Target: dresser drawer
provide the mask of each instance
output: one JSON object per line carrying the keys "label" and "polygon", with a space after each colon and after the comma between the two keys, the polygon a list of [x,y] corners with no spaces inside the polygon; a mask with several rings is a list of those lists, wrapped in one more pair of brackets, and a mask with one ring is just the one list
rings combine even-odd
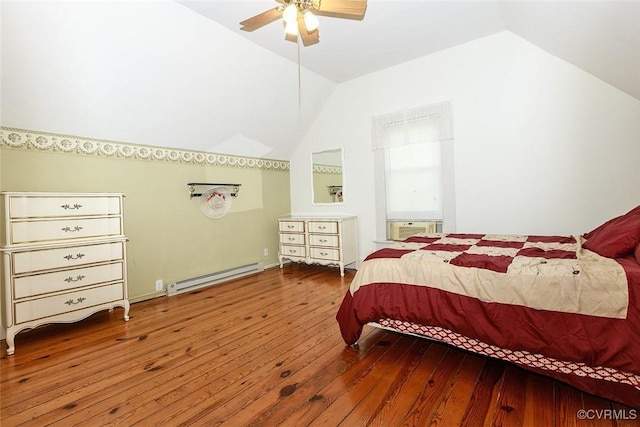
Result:
{"label": "dresser drawer", "polygon": [[309,236],[309,241],[310,245],[314,246],[333,247],[339,247],[339,237],[336,235],[329,235],[315,234]]}
{"label": "dresser drawer", "polygon": [[310,247],[310,257],[313,259],[325,260],[334,261],[340,261],[340,251],[337,249],[322,248]]}
{"label": "dresser drawer", "polygon": [[52,292],[63,291],[86,286],[109,282],[119,280],[123,280],[124,274],[124,267],[123,262],[118,262],[110,264],[65,270],[61,271],[18,277],[14,278],[14,298],[16,299],[34,296]]}
{"label": "dresser drawer", "polygon": [[12,223],[10,230],[11,244],[28,243],[58,240],[63,240],[114,235],[121,235],[123,231],[121,227],[121,220],[119,216],[112,218],[68,219],[45,221],[20,221]]}
{"label": "dresser drawer", "polygon": [[304,234],[282,233],[280,235],[280,242],[284,244],[293,245],[304,245],[305,243],[305,239]]}
{"label": "dresser drawer", "polygon": [[351,264],[355,264],[357,269],[358,254],[357,245],[357,225],[355,216],[333,215],[317,216],[317,217],[288,215],[278,218],[280,232],[279,237],[280,245],[279,258],[280,268],[284,268],[284,260],[289,260],[297,263],[318,264],[328,266],[337,266],[340,270],[340,275],[344,276],[345,267]]}
{"label": "dresser drawer", "polygon": [[26,301],[14,303],[16,324],[18,324],[83,309],[98,305],[116,301],[122,301],[124,297],[124,284],[121,282],[94,288],[87,289]]}
{"label": "dresser drawer", "polygon": [[13,268],[14,274],[19,275],[24,273],[57,268],[71,267],[88,264],[123,259],[124,253],[124,242],[115,242],[102,244],[75,246],[70,246],[63,248],[37,250],[26,252],[16,252],[13,256]]}
{"label": "dresser drawer", "polygon": [[318,222],[314,221],[310,221],[308,224],[310,233],[325,233],[338,234],[338,223],[333,221],[329,222],[329,221]]}
{"label": "dresser drawer", "polygon": [[284,256],[305,257],[306,255],[306,251],[304,246],[297,246],[281,245],[281,254]]}
{"label": "dresser drawer", "polygon": [[121,197],[117,196],[46,196],[11,196],[9,199],[9,210],[11,219],[47,217],[85,216],[98,215],[116,215],[121,214]]}
{"label": "dresser drawer", "polygon": [[303,233],[304,231],[304,222],[302,221],[280,221],[279,224],[279,230],[282,232],[296,232]]}

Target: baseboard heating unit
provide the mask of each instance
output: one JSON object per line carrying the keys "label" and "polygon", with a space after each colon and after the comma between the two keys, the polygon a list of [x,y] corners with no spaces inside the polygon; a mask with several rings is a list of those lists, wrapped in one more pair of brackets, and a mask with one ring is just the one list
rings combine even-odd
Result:
{"label": "baseboard heating unit", "polygon": [[262,262],[259,262],[250,264],[204,275],[183,280],[177,281],[173,283],[169,283],[167,287],[167,296],[170,296],[209,286],[236,278],[256,273],[264,270],[264,266]]}

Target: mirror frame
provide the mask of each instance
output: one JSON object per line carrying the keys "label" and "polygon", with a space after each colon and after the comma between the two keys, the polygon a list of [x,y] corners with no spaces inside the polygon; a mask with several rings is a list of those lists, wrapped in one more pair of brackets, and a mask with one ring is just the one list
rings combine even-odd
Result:
{"label": "mirror frame", "polygon": [[[311,152],[311,181],[312,205],[334,205],[344,203],[343,193],[344,191],[344,150],[341,146],[337,148]],[[316,183],[316,169],[326,167],[328,176],[330,174],[340,175],[340,180],[333,183],[336,185],[331,185],[332,181],[329,181],[326,189],[328,200],[323,202],[319,194],[316,198],[316,190],[321,184]],[[322,160],[328,163],[314,163],[314,157],[317,157],[318,155],[327,156]],[[327,201],[332,198],[339,199],[334,201]]]}

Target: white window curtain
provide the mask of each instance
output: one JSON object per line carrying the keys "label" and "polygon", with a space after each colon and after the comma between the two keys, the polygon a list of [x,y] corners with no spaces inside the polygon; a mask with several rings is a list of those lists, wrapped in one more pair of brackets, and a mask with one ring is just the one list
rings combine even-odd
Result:
{"label": "white window curtain", "polygon": [[372,141],[374,150],[390,148],[390,147],[420,143],[449,141],[453,140],[453,132],[451,108],[450,101],[403,111],[373,117],[373,129]]}
{"label": "white window curtain", "polygon": [[450,101],[418,108],[379,116],[373,118],[373,150],[384,150],[384,179],[386,214],[386,220],[443,220],[443,153],[451,150],[445,150],[444,144],[453,140]]}

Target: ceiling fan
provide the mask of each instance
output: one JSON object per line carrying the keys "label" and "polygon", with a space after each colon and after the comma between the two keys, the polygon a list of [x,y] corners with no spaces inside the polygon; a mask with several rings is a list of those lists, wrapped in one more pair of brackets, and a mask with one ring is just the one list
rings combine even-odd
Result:
{"label": "ceiling fan", "polygon": [[279,19],[283,18],[285,29],[285,39],[296,43],[299,35],[305,47],[319,42],[318,20],[316,16],[323,16],[356,20],[363,20],[367,5],[367,0],[276,0],[280,5],[241,22],[241,30],[250,32]]}

